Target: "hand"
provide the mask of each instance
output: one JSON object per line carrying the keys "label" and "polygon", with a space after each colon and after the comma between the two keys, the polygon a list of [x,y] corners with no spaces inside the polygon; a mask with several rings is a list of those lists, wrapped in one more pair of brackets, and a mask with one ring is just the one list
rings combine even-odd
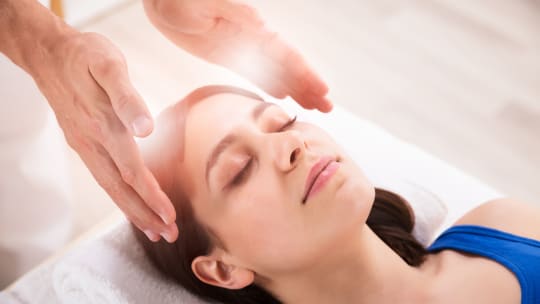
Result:
{"label": "hand", "polygon": [[279,98],[290,96],[305,108],[310,109],[316,108],[324,112],[332,110],[332,104],[324,97],[328,91],[327,86],[307,64],[300,54],[281,39],[277,35],[266,28],[255,10],[251,7],[236,1],[221,0],[144,0],[145,8],[150,19],[162,33],[179,46],[193,54],[210,62],[222,65],[248,78],[272,96]]}
{"label": "hand", "polygon": [[132,223],[147,234],[149,239],[156,241],[160,239],[160,234],[170,243],[178,238],[178,230],[175,223],[175,211],[171,203],[143,162],[133,136],[146,136],[152,132],[153,124],[151,117],[142,99],[132,86],[128,77],[127,68],[124,57],[116,47],[103,36],[93,33],[81,33],[73,31],[44,53],[41,64],[34,64],[31,73],[42,92],[49,102],[63,131],[68,144],[77,152],[101,187],[105,190]]}

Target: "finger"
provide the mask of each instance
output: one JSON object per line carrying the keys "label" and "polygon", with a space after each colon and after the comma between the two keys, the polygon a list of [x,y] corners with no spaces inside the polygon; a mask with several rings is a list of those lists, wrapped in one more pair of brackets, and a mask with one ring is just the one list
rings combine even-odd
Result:
{"label": "finger", "polygon": [[300,90],[295,87],[290,86],[286,87],[287,83],[291,83],[294,81],[284,77],[275,79],[280,83],[278,85],[284,89],[286,95],[291,97],[293,99],[300,105],[304,108],[310,110],[315,108],[322,112],[330,112],[333,107],[332,102],[324,95],[316,94],[308,90]]}
{"label": "finger", "polygon": [[257,32],[259,47],[262,51],[257,54],[263,54],[267,59],[268,65],[271,68],[266,67],[267,70],[274,74],[272,78],[280,82],[280,87],[285,88],[286,94],[290,96],[302,106],[307,109],[311,109],[316,108],[323,112],[329,112],[332,108],[332,103],[327,99],[323,97],[328,93],[328,88],[326,85],[307,64],[300,54],[294,49],[286,44],[278,35],[267,30],[267,28]]}
{"label": "finger", "polygon": [[333,108],[333,104],[327,97],[323,96],[316,95],[310,94],[298,94],[294,93],[290,96],[300,104],[306,104],[306,109],[317,109],[321,112],[326,113],[330,112]]}
{"label": "finger", "polygon": [[156,214],[152,212],[136,192],[127,184],[123,181],[114,163],[103,147],[97,146],[94,151],[79,151],[81,158],[85,163],[98,183],[108,194],[111,198],[123,212],[130,222],[131,222],[147,235],[150,240],[155,241],[159,240],[159,235],[163,236],[167,241],[172,242],[178,237],[178,229],[175,223],[171,225],[165,225]]}
{"label": "finger", "polygon": [[[264,71],[265,79],[263,83],[256,83],[272,96],[279,98],[283,98],[290,95],[296,102],[306,109],[314,109],[316,108],[322,112],[329,112],[333,108],[332,104],[324,95],[316,94],[311,91],[292,86],[287,86],[294,81],[288,77],[282,75],[286,75],[283,67],[276,65],[265,56],[258,61],[265,62],[263,70]],[[279,97],[273,91],[278,91]]]}
{"label": "finger", "polygon": [[256,10],[252,7],[246,4],[230,1],[221,1],[218,10],[218,15],[227,20],[231,22],[239,24],[243,27],[258,28],[263,26],[264,22]]}
{"label": "finger", "polygon": [[301,91],[294,88],[289,88],[287,92],[296,102],[302,106],[307,109],[317,109],[322,112],[329,112],[332,110],[333,106],[332,102],[324,95],[314,93],[310,91]]}
{"label": "finger", "polygon": [[176,218],[175,210],[171,202],[167,196],[162,190],[152,173],[145,166],[137,145],[132,137],[127,132],[123,134],[118,132],[114,138],[111,136],[102,143],[107,151],[118,170],[123,181],[132,187],[143,200],[149,208],[161,217],[164,223],[169,224],[173,223]]}
{"label": "finger", "polygon": [[308,65],[299,52],[290,46],[276,34],[266,34],[264,40],[261,45],[262,52],[276,65],[282,67],[283,71],[282,79],[286,79],[286,80],[291,91],[298,91],[302,93],[307,92],[324,96],[328,93],[328,88],[324,82]]}
{"label": "finger", "polygon": [[89,66],[90,72],[96,81],[103,89],[106,93],[116,114],[122,122],[125,127],[135,136],[143,137],[147,136],[152,132],[153,126],[153,122],[149,111],[141,97],[133,87],[129,78],[125,64],[123,60],[115,59],[107,59]]}

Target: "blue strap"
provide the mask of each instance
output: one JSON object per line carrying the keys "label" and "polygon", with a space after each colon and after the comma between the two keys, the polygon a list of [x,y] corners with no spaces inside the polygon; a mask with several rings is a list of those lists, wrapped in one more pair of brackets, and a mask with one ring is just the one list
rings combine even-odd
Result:
{"label": "blue strap", "polygon": [[514,273],[520,284],[521,288],[522,304],[540,304],[540,299],[538,296],[540,288],[540,241],[527,238],[504,232],[496,229],[474,225],[461,225],[454,226],[445,231],[427,250],[431,252],[437,252],[446,249],[451,249],[477,255],[491,259],[501,264]]}

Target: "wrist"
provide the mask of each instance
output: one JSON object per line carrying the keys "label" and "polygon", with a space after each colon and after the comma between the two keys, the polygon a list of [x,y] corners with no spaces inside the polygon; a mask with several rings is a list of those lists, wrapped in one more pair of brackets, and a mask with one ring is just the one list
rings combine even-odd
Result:
{"label": "wrist", "polygon": [[48,12],[47,20],[43,20],[42,25],[37,24],[30,30],[23,34],[28,39],[28,43],[21,43],[22,47],[20,51],[22,59],[21,67],[22,67],[29,73],[35,77],[45,63],[54,63],[54,58],[57,54],[60,45],[65,41],[78,34],[79,32],[65,23],[65,22],[52,13]]}
{"label": "wrist", "polygon": [[32,75],[41,66],[48,61],[48,57],[52,52],[56,44],[77,31],[69,26],[43,6],[36,1],[18,0],[3,0],[0,6],[0,36],[0,50],[15,63]]}
{"label": "wrist", "polygon": [[28,44],[23,44],[23,46],[31,45],[31,47],[26,47],[20,50],[22,61],[21,67],[34,76],[38,73],[45,63],[55,63],[54,59],[59,51],[59,47],[63,42],[80,33],[55,16],[54,17],[58,20],[54,20],[54,24],[50,25],[47,31],[34,32],[34,36],[31,34],[27,38],[35,40]]}

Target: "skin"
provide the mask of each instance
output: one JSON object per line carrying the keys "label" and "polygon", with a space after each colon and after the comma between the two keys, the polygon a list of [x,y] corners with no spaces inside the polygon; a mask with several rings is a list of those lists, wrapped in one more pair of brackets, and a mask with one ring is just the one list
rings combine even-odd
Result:
{"label": "skin", "polygon": [[[153,120],[143,100],[131,83],[124,56],[116,46],[103,36],[96,33],[82,33],[70,27],[37,2],[32,0],[2,0],[0,4],[0,51],[31,75],[54,111],[68,143],[79,155],[98,183],[103,188],[131,222],[145,233],[150,240],[157,241],[162,237],[171,243],[178,238],[175,210],[152,174],[145,165],[132,136],[146,137],[153,131]],[[226,67],[248,78],[272,95],[279,98],[291,96],[306,108],[316,108],[327,113],[333,105],[324,97],[329,89],[297,52],[265,27],[254,9],[238,1],[218,0],[162,0],[158,1],[144,1],[144,7],[151,20],[161,32],[179,46],[201,58]],[[231,58],[231,54],[241,54],[246,58],[251,54],[249,65]],[[245,68],[253,65],[253,59],[258,62],[259,70]],[[261,78],[260,71],[264,71],[265,78]]]}
{"label": "skin", "polygon": [[[326,133],[315,125],[299,122],[283,129],[290,117],[278,107],[268,107],[256,122],[251,119],[251,112],[261,101],[227,93],[212,96],[195,104],[184,115],[161,115],[158,123],[163,126],[172,126],[162,138],[169,148],[182,149],[183,158],[178,158],[179,152],[151,143],[156,152],[147,154],[147,161],[158,163],[166,159],[165,181],[177,176],[190,176],[181,182],[190,200],[197,219],[218,237],[220,241],[209,255],[196,257],[191,266],[195,274],[204,283],[232,289],[242,288],[254,282],[276,295],[286,303],[520,303],[520,289],[516,278],[504,267],[492,261],[448,250],[428,255],[426,262],[417,268],[408,265],[374,234],[365,223],[374,199],[374,188],[356,165]],[[487,202],[466,215],[457,224],[474,224],[487,226],[538,239],[538,209],[509,199]],[[302,204],[305,181],[310,168],[323,155],[333,155],[339,160],[340,167],[322,190]],[[222,138],[231,133],[236,133],[239,139],[224,151],[209,176],[208,187],[205,178],[205,166],[213,148]],[[230,182],[252,157],[251,166],[236,185],[230,188]],[[183,144],[170,138],[185,131]],[[501,214],[511,215],[506,220]],[[503,290],[494,286],[507,286]]]}

